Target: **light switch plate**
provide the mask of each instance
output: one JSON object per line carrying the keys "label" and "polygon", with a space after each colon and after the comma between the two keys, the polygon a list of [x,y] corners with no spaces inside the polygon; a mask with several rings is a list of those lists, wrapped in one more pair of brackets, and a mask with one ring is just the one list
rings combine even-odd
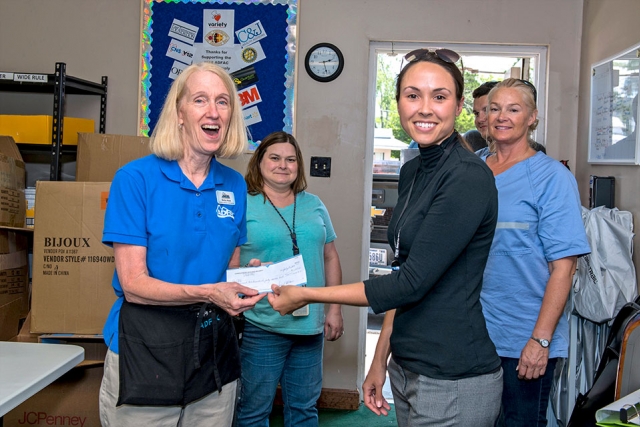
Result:
{"label": "light switch plate", "polygon": [[311,157],[311,163],[310,176],[319,177],[330,177],[331,167],[331,157]]}

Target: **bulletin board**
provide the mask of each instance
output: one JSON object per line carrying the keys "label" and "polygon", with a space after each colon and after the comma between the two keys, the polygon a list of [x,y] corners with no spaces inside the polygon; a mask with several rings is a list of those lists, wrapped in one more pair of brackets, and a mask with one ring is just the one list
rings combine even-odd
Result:
{"label": "bulletin board", "polygon": [[593,64],[591,68],[591,90],[589,146],[588,162],[593,163],[630,165],[640,164],[640,141],[636,129],[640,121],[638,114],[638,97],[640,82],[639,74],[640,68],[640,44],[599,63]]}
{"label": "bulletin board", "polygon": [[292,134],[293,120],[297,0],[254,0],[226,1],[202,0],[143,0],[141,91],[141,103],[139,125],[140,135],[151,136],[165,99],[173,80],[190,64],[203,61],[215,63],[230,73],[236,83],[249,138],[249,149],[253,150],[265,136],[272,132],[283,130]]}

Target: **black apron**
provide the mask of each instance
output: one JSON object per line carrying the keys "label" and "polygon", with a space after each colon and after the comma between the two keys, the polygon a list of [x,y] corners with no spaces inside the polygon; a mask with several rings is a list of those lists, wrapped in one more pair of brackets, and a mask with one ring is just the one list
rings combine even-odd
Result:
{"label": "black apron", "polygon": [[124,404],[156,406],[186,405],[215,391],[220,391],[223,386],[239,378],[240,374],[239,352],[235,329],[230,315],[213,304],[206,303],[183,306],[155,306],[129,303],[125,300],[120,311],[119,324],[119,371],[120,385],[117,406]]}

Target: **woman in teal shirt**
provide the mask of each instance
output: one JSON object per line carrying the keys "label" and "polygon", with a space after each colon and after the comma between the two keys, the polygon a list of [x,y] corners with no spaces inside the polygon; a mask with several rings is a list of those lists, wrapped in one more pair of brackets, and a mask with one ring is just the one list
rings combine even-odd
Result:
{"label": "woman in teal shirt", "polygon": [[[241,248],[241,266],[255,258],[265,262],[276,262],[298,255],[303,257],[309,287],[338,286],[342,281],[340,262],[334,243],[336,237],[327,209],[318,197],[305,191],[306,185],[302,155],[296,139],[286,132],[276,132],[265,137],[250,160],[245,178],[249,195],[247,199],[247,241]],[[329,341],[339,339],[343,332],[343,322],[340,305],[331,304],[326,315],[322,304],[309,304],[290,315],[282,316],[271,308],[266,300],[245,314],[247,320],[241,348],[242,384],[238,409],[238,426],[267,426],[278,383],[282,386],[285,426],[318,426],[316,402],[320,395],[322,382],[322,365],[323,333]]]}

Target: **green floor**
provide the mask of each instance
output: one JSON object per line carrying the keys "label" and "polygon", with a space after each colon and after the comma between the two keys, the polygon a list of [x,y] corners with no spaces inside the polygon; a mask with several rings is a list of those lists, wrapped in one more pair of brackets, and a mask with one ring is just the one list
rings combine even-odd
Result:
{"label": "green floor", "polygon": [[[329,409],[321,409],[319,412],[319,425],[323,427],[370,427],[397,426],[395,414],[395,410],[393,406],[388,416],[378,416],[361,404],[358,410],[354,411],[337,410]],[[270,418],[270,427],[284,427],[283,415],[281,406],[275,406]]]}

